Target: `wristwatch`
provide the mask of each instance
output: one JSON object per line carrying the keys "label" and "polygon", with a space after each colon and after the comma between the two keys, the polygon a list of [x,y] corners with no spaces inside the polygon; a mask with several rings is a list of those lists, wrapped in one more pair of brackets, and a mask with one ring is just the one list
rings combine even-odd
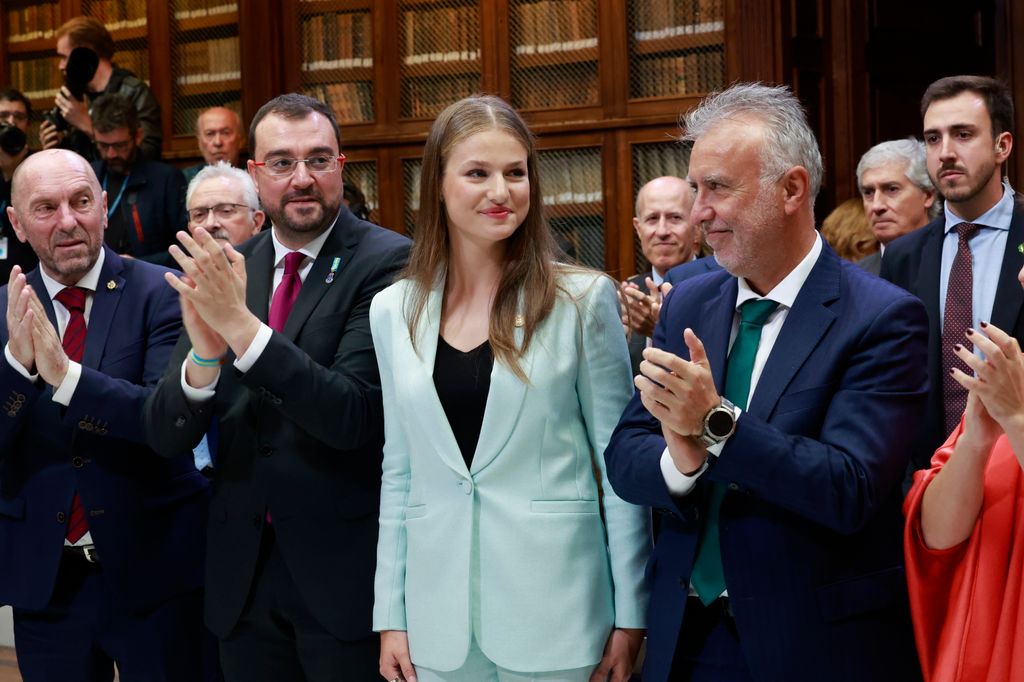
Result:
{"label": "wristwatch", "polygon": [[722,397],[720,405],[710,409],[703,419],[703,431],[698,438],[705,447],[710,447],[723,441],[733,434],[736,428],[737,412],[736,406],[726,398]]}

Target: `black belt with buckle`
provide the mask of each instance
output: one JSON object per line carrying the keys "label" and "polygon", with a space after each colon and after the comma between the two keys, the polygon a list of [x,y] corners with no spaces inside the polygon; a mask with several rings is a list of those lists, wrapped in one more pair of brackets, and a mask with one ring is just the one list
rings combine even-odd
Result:
{"label": "black belt with buckle", "polygon": [[86,545],[84,546],[65,546],[64,548],[66,553],[77,558],[82,559],[91,564],[99,564],[99,559],[98,554],[94,545]]}

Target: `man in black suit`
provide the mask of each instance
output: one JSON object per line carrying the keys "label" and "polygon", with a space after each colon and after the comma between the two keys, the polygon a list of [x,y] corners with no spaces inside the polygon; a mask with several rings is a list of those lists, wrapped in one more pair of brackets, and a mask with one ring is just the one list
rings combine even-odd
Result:
{"label": "man in black suit", "polygon": [[621,296],[623,303],[623,324],[628,334],[630,355],[634,375],[638,374],[642,350],[647,347],[659,314],[663,292],[661,287],[669,269],[692,260],[699,254],[702,239],[699,229],[688,219],[693,202],[693,192],[686,180],[671,176],[663,176],[647,182],[637,194],[633,224],[641,244],[642,253],[651,265],[651,271],[636,275],[621,284]]}
{"label": "man in black suit", "polygon": [[921,229],[893,241],[886,250],[880,275],[922,298],[929,316],[928,368],[931,385],[928,410],[912,458],[911,469],[927,468],[932,454],[956,425],[966,403],[966,392],[947,378],[955,356],[952,350],[956,343],[971,347],[964,332],[988,321],[1024,342],[1024,295],[1016,277],[1024,262],[1024,207],[1002,180],[1002,169],[1013,147],[1013,102],[1008,87],[988,77],[961,76],[939,79],[928,88],[921,100],[928,171],[937,190],[945,197],[944,214]]}
{"label": "man in black suit", "polygon": [[367,318],[372,297],[390,283],[407,258],[408,239],[353,217],[342,205],[342,165],[339,130],[331,110],[319,101],[292,93],[267,102],[254,117],[249,136],[254,153],[248,165],[273,228],[253,238],[237,251],[201,230],[177,235],[191,256],[174,246],[170,250],[187,277],[167,277],[181,295],[185,328],[166,375],[144,411],[152,446],[166,456],[193,448],[209,430],[217,474],[209,524],[207,624],[220,639],[222,665],[228,681],[372,680],[377,676],[379,647],[371,621],[383,435],[380,382]]}
{"label": "man in black suit", "polygon": [[934,185],[928,175],[925,149],[921,142],[911,137],[906,139],[886,141],[873,146],[861,157],[856,170],[858,185],[867,218],[873,233],[879,244],[879,250],[859,260],[857,265],[878,276],[883,253],[890,242],[927,224],[939,211]]}

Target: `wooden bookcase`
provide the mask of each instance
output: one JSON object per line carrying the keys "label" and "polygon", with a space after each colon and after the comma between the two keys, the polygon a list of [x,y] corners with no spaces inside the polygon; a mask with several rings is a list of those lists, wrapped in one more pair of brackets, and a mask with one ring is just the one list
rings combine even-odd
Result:
{"label": "wooden bookcase", "polygon": [[[164,158],[183,165],[199,160],[193,129],[197,112],[218,104],[239,110],[247,122],[263,102],[281,92],[301,90],[330,104],[341,122],[348,177],[366,194],[373,220],[399,231],[412,233],[419,202],[415,189],[424,139],[436,114],[450,102],[478,91],[497,94],[519,107],[537,135],[547,215],[554,229],[573,245],[582,262],[623,277],[644,266],[633,237],[631,222],[634,191],[651,176],[685,172],[685,152],[672,141],[679,113],[695,105],[704,93],[740,77],[775,79],[779,61],[772,34],[738,20],[738,0],[7,0],[0,15],[0,73],[8,73],[14,86],[30,83],[37,116],[52,106],[53,91],[60,86],[51,31],[67,19],[82,13],[102,17],[117,39],[116,61],[148,79],[163,111]],[[761,11],[752,18],[777,22],[777,11]],[[27,20],[39,35],[20,29]]]}

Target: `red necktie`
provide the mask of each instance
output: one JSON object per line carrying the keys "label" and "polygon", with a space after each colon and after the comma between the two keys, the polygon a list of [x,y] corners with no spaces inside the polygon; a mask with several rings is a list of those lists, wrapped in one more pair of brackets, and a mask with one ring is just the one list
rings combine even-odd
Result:
{"label": "red necktie", "polygon": [[[77,362],[81,362],[83,356],[87,330],[84,315],[87,291],[79,287],[67,287],[56,294],[56,300],[62,304],[69,312],[69,319],[62,340],[63,349],[70,360]],[[77,490],[72,501],[66,533],[67,540],[74,545],[88,530],[84,508]]]}
{"label": "red necktie", "polygon": [[294,251],[288,253],[285,257],[283,278],[274,293],[270,306],[268,323],[271,328],[279,332],[283,331],[289,315],[303,283],[299,276],[299,268],[306,256],[302,252]]}
{"label": "red necktie", "polygon": [[945,434],[949,434],[958,424],[966,408],[968,391],[950,376],[950,369],[955,367],[967,374],[971,374],[969,367],[955,355],[954,346],[960,344],[972,351],[972,345],[966,340],[965,332],[973,323],[973,261],[968,242],[978,231],[978,226],[970,223],[961,223],[955,227],[959,236],[956,254],[949,274],[945,303],[941,344],[943,368],[943,393]]}

